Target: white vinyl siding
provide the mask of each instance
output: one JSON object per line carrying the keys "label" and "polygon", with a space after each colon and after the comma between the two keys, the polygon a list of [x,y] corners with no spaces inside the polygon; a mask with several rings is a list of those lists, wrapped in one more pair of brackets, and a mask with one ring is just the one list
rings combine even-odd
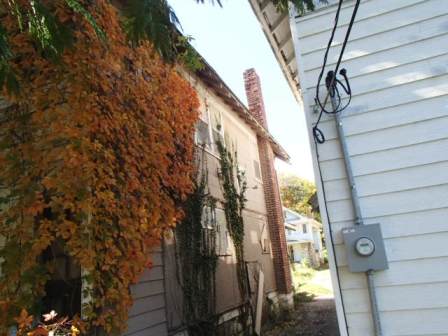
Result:
{"label": "white vinyl siding", "polygon": [[[353,92],[352,105],[342,114],[343,125],[346,135],[365,224],[381,223],[390,269],[375,274],[379,307],[385,335],[403,336],[430,335],[448,335],[448,184],[448,8],[446,0],[363,0],[340,68],[347,68]],[[353,225],[353,214],[349,190],[333,117],[324,116],[320,126],[327,139],[326,144],[318,145],[319,159],[326,193],[327,207],[334,239],[340,282],[350,336],[373,336],[368,296],[364,275],[348,273],[344,248],[340,233],[342,228]],[[292,21],[300,80],[309,129],[317,116],[312,109],[315,86],[337,6],[328,7]],[[340,19],[340,29],[337,33],[329,57],[329,71],[334,67],[355,1],[344,1]],[[323,202],[322,188],[318,197]],[[319,172],[315,164],[316,177]]]}

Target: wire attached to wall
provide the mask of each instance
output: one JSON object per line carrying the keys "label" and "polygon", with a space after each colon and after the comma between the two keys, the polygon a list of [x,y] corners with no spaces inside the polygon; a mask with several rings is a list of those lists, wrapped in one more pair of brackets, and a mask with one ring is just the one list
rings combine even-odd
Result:
{"label": "wire attached to wall", "polygon": [[[318,144],[323,144],[325,141],[325,135],[318,126],[324,113],[327,114],[334,114],[342,112],[348,107],[351,102],[352,96],[352,92],[346,69],[341,69],[338,74],[343,77],[345,84],[337,78],[338,72],[353,24],[361,1],[357,0],[352,15],[349,26],[347,30],[343,44],[335,69],[328,72],[324,82],[328,93],[323,103],[320,99],[319,90],[327,62],[329,51],[331,47],[338,24],[342,4],[343,0],[339,0],[338,7],[335,15],[334,24],[326,49],[323,62],[316,87],[315,102],[316,108],[320,109],[316,124],[312,127],[313,136],[315,141],[314,146],[315,146],[316,158],[325,206],[327,205],[327,201],[324,181],[321,168],[319,156]],[[333,233],[330,222],[330,216],[326,208],[326,215],[329,227],[329,232],[333,254],[336,258]],[[340,296],[347,334],[349,333],[346,315],[345,313],[346,309],[344,302],[341,288],[339,287]],[[336,102],[334,110],[329,110],[325,109],[326,104],[329,97],[335,97]],[[342,99],[340,89],[348,96],[348,100],[341,108]],[[340,276],[338,267],[336,267],[336,275],[340,283]]]}
{"label": "wire attached to wall", "polygon": [[[328,72],[325,81],[325,85],[328,92],[323,102],[321,101],[319,91],[326,66],[330,49],[333,42],[338,23],[343,0],[340,0],[338,4],[331,35],[326,48],[323,62],[316,86],[315,103],[317,108],[321,108],[315,125],[313,126],[312,131],[314,137],[317,143],[321,144],[325,142],[325,136],[322,130],[318,126],[324,113],[327,114],[334,114],[339,113],[346,109],[351,102],[352,94],[351,88],[347,74],[347,70],[344,68],[338,72],[355,19],[360,4],[360,0],[356,1],[349,25],[342,46],[335,69]],[[335,98],[336,102],[336,107],[331,110],[325,108],[328,98]],[[347,102],[341,107],[342,100],[340,88],[347,94],[348,98]],[[345,82],[345,84],[337,78],[338,74],[342,76]]]}

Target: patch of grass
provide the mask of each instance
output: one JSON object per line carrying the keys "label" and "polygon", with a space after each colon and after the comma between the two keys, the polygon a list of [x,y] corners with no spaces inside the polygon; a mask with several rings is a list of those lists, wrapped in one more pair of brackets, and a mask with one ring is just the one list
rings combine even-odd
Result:
{"label": "patch of grass", "polygon": [[298,308],[302,303],[311,302],[315,299],[315,295],[312,294],[307,292],[298,292],[296,293],[295,293],[293,298],[294,300],[294,304],[295,308]]}
{"label": "patch of grass", "polygon": [[301,302],[307,302],[312,301],[315,297],[320,296],[325,296],[333,294],[329,289],[320,285],[320,284],[313,281],[316,276],[319,272],[309,267],[303,265],[301,266],[293,266],[292,274],[293,278],[293,285],[295,290],[297,294],[297,300]]}
{"label": "patch of grass", "polygon": [[315,296],[324,296],[331,295],[332,293],[330,290],[317,284],[311,282],[305,284],[299,288],[299,292],[303,292],[311,294]]}

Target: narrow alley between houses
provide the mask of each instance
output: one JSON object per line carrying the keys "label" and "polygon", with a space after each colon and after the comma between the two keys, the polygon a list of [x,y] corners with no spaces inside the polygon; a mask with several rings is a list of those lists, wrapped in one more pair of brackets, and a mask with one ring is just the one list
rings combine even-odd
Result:
{"label": "narrow alley between houses", "polygon": [[263,336],[340,336],[339,332],[334,300],[331,283],[330,273],[328,269],[314,271],[309,269],[294,272],[294,280],[297,291],[295,298],[295,306],[294,310],[280,317],[278,321],[270,325],[264,330]]}

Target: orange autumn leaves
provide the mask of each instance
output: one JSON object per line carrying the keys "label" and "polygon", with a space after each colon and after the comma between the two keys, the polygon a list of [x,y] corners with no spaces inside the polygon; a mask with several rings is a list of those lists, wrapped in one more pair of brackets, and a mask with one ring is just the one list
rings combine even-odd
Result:
{"label": "orange autumn leaves", "polygon": [[11,104],[1,115],[0,148],[0,237],[0,255],[3,259],[0,277],[0,335],[24,307],[31,310],[44,294],[44,287],[53,266],[39,262],[41,254],[56,240],[63,242],[65,250],[82,267],[89,299],[83,310],[95,325],[105,328],[108,332],[125,328],[128,310],[132,303],[129,288],[148,263],[148,256],[165,228],[173,225],[181,215],[179,204],[192,187],[193,153],[193,136],[198,104],[195,92],[173,67],[165,64],[146,42],[132,49],[126,40],[117,11],[108,1],[81,1],[94,15],[97,22],[104,30],[108,38],[106,43],[99,40],[90,25],[60,2],[54,2],[52,10],[74,30],[74,47],[66,50],[58,63],[50,62],[38,52],[27,34],[19,31],[14,17],[6,17],[1,21],[9,32],[16,32],[9,40],[16,57],[11,64],[21,84],[19,95],[7,98]]}
{"label": "orange autumn leaves", "polygon": [[35,322],[34,316],[28,314],[27,310],[22,309],[19,316],[14,319],[17,323],[17,336],[52,336],[56,335],[63,336],[77,336],[85,333],[85,329],[83,327],[83,322],[77,319],[70,321],[66,318],[57,318],[58,314],[53,310],[51,312],[42,315],[43,321],[37,325],[33,326],[34,320]]}

